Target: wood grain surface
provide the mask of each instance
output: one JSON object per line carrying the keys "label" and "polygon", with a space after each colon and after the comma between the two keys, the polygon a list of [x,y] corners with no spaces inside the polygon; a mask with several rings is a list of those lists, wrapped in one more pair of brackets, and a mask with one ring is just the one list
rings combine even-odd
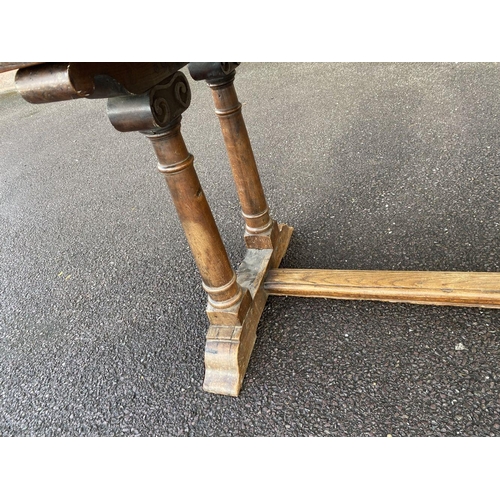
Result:
{"label": "wood grain surface", "polygon": [[264,286],[268,295],[286,295],[291,296],[382,301],[437,305],[446,305],[468,307],[500,308],[500,273],[449,272],[431,271],[405,271],[325,270],[275,269],[268,273]]}

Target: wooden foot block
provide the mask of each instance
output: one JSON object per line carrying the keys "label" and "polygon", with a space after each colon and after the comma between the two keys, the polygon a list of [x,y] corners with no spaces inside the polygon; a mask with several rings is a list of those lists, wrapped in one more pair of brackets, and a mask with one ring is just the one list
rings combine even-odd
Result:
{"label": "wooden foot block", "polygon": [[245,241],[247,248],[252,249],[272,249],[275,247],[276,243],[279,233],[279,225],[274,221],[272,221],[272,225],[268,230],[263,233],[258,234],[254,234],[250,233],[246,230],[244,236]]}
{"label": "wooden foot block", "polygon": [[205,351],[205,371],[204,390],[208,392],[225,395],[238,396],[256,338],[256,330],[268,296],[264,288],[264,279],[269,270],[278,267],[286,251],[294,228],[280,224],[279,230],[274,249],[248,249],[244,259],[237,271],[237,279],[240,285],[250,291],[252,302],[241,326],[223,325],[211,325],[208,330]]}

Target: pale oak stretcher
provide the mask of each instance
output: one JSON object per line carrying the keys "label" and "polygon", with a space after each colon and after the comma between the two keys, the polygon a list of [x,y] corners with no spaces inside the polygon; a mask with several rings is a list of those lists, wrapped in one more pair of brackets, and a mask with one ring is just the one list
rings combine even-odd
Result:
{"label": "pale oak stretcher", "polygon": [[[233,82],[238,63],[0,63],[0,71],[16,70],[16,87],[21,96],[29,102],[36,104],[79,98],[108,98],[108,118],[119,131],[140,131],[150,140],[158,159],[158,168],[165,178],[208,297],[207,313],[210,324],[206,338],[204,390],[236,397],[239,393],[256,337],[256,330],[268,296],[273,295],[368,300],[468,307],[500,308],[500,273],[437,272],[423,271],[360,271],[280,269],[279,265],[287,249],[293,229],[285,224],[279,224],[271,218]],[[194,168],[193,157],[188,151],[182,137],[180,125],[182,114],[189,106],[191,98],[188,80],[180,69],[187,65],[193,80],[205,80],[210,88],[221,127],[245,223],[246,256],[238,269],[234,271]]]}

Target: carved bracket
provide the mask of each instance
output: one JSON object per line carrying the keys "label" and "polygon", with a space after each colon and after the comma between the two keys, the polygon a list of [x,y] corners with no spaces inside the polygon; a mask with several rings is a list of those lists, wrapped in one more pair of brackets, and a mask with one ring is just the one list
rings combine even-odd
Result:
{"label": "carved bracket", "polygon": [[164,128],[182,115],[189,106],[191,101],[191,91],[185,75],[181,72],[176,72],[160,85],[156,85],[147,93],[139,95],[119,96],[108,99],[108,116],[113,126],[118,130],[123,132],[132,131],[138,131],[152,133],[156,130]]}

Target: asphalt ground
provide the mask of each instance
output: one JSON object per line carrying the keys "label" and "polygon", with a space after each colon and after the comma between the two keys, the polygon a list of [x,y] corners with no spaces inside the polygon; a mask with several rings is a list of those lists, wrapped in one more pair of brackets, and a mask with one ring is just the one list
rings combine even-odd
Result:
{"label": "asphalt ground", "polygon": [[[105,100],[82,100],[37,106],[26,103],[14,93],[0,94],[0,205],[1,236],[0,274],[0,436],[500,436],[500,311],[494,310],[278,297],[269,298],[258,329],[258,337],[239,398],[203,393],[206,296],[150,145],[139,133],[118,133],[107,120]],[[499,271],[500,67],[496,64],[413,63],[351,64],[242,64],[237,72],[236,85],[273,218],[296,228],[282,267],[349,269]],[[236,266],[244,256],[242,219],[209,90],[201,82],[192,82],[193,102],[183,117],[183,133],[232,262]]]}

